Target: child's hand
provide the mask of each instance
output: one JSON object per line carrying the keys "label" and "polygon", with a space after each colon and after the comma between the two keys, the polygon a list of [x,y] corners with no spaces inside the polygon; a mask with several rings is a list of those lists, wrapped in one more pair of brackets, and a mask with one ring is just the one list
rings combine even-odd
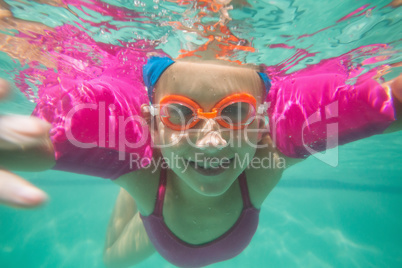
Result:
{"label": "child's hand", "polygon": [[382,84],[382,87],[387,90],[391,90],[393,101],[393,106],[395,110],[395,114],[396,120],[386,131],[386,133],[388,133],[402,130],[402,74],[399,75],[399,76],[389,81]]}
{"label": "child's hand", "polygon": [[[47,137],[50,128],[49,124],[36,118],[25,116],[0,116],[0,156],[9,156],[15,151],[32,147],[44,141]],[[0,203],[9,206],[30,208],[41,204],[47,200],[47,195],[42,191],[18,176],[6,170],[1,167],[4,157],[0,157]],[[9,86],[7,82],[1,79],[0,80],[0,99],[6,97],[9,91]]]}
{"label": "child's hand", "polygon": [[402,0],[394,0],[387,6],[391,6],[395,8],[396,8],[402,5]]}
{"label": "child's hand", "polygon": [[399,75],[398,77],[392,80],[392,84],[391,82],[390,85],[392,92],[394,96],[394,97],[398,99],[401,104],[402,102],[402,75]]}

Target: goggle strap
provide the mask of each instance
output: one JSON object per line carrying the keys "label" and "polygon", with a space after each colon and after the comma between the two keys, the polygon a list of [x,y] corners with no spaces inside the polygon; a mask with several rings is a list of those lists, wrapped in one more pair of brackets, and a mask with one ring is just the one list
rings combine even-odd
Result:
{"label": "goggle strap", "polygon": [[257,110],[257,114],[264,114],[267,110],[269,107],[268,103],[266,102],[262,103],[264,104],[259,105],[258,109]]}
{"label": "goggle strap", "polygon": [[150,114],[153,116],[155,116],[159,114],[159,112],[158,107],[157,109],[154,105],[150,104],[149,108],[150,106]]}

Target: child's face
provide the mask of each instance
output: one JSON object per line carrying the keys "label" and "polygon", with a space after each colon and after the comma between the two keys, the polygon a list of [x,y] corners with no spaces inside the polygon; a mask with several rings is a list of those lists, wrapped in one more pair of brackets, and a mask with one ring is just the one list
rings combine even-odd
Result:
{"label": "child's face", "polygon": [[[154,136],[155,145],[162,145],[161,152],[171,168],[186,184],[199,193],[212,196],[219,195],[225,192],[248,165],[255,153],[260,134],[258,131],[261,127],[263,120],[254,120],[246,129],[234,130],[222,127],[213,119],[206,119],[199,122],[192,128],[182,133],[165,126],[157,115],[156,120],[156,130]],[[207,112],[211,111],[215,104],[227,96],[237,93],[246,93],[255,97],[257,101],[257,106],[262,103],[263,85],[256,71],[250,69],[228,66],[182,62],[177,62],[167,69],[157,83],[154,103],[158,104],[163,97],[171,95],[180,95],[189,98],[197,103]]]}

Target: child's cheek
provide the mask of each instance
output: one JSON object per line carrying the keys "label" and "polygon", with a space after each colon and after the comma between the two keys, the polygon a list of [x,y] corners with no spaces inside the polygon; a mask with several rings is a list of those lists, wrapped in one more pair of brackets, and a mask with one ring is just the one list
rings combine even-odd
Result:
{"label": "child's cheek", "polygon": [[233,147],[240,147],[238,148],[245,147],[251,147],[256,148],[256,146],[258,142],[258,135],[259,131],[256,124],[253,123],[247,127],[241,130],[238,130],[232,131],[230,140]]}
{"label": "child's cheek", "polygon": [[187,150],[188,152],[188,147],[190,146],[188,140],[188,135],[184,132],[176,131],[171,129],[167,127],[162,124],[160,133],[160,148],[164,156],[167,155],[179,155],[184,154]]}
{"label": "child's cheek", "polygon": [[177,143],[177,134],[175,134],[175,131],[173,131],[167,127],[160,121],[157,124],[157,131],[155,137],[155,144],[160,146],[161,147],[169,147]]}

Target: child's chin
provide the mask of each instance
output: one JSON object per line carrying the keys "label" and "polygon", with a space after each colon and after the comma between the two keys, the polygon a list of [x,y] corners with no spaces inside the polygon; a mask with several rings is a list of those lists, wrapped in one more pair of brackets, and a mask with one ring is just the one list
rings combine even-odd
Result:
{"label": "child's chin", "polygon": [[193,191],[194,190],[200,194],[206,196],[212,197],[217,196],[219,196],[223,194],[230,188],[230,184],[223,184],[219,183],[211,184],[202,183],[204,184],[195,185],[195,187],[193,187]]}
{"label": "child's chin", "polygon": [[207,196],[219,196],[223,194],[228,190],[235,180],[236,176],[234,170],[224,170],[226,171],[215,176],[205,176],[192,172],[188,172],[185,179],[189,185],[192,189],[200,194]]}

